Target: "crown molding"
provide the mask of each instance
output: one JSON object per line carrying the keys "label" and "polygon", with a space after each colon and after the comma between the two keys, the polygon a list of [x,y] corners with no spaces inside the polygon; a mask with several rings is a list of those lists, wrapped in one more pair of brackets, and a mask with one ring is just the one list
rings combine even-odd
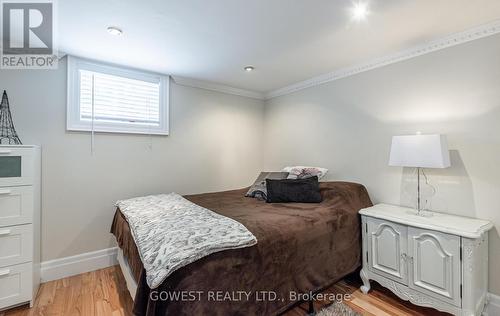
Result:
{"label": "crown molding", "polygon": [[303,81],[266,93],[264,98],[267,100],[292,93],[297,91],[316,86],[364,72],[430,53],[436,51],[468,42],[500,33],[500,19],[495,21],[457,33],[408,49],[404,50],[382,57],[375,59],[371,61],[344,68]]}
{"label": "crown molding", "polygon": [[176,76],[172,76],[175,83],[180,85],[197,88],[213,91],[250,98],[261,100],[264,100],[265,98],[264,94],[259,92],[237,88],[221,84],[214,83],[206,81],[199,80],[188,78]]}

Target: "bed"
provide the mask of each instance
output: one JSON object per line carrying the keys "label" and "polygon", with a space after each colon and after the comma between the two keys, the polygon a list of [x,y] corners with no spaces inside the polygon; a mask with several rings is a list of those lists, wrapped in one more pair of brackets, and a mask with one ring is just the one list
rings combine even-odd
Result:
{"label": "bed", "polygon": [[[299,303],[300,294],[315,292],[327,287],[356,270],[361,264],[361,239],[359,209],[372,205],[365,187],[359,184],[344,182],[321,182],[320,187],[323,202],[316,204],[294,203],[268,203],[244,196],[247,189],[184,196],[190,201],[242,223],[258,240],[257,245],[246,248],[230,250],[214,253],[175,271],[157,289],[151,290],[146,283],[145,272],[127,222],[118,208],[110,231],[115,235],[120,249],[118,259],[134,302],[134,314],[152,316],[177,315],[276,315]],[[157,300],[158,294],[175,293],[190,293],[192,299],[170,297],[166,300]]]}

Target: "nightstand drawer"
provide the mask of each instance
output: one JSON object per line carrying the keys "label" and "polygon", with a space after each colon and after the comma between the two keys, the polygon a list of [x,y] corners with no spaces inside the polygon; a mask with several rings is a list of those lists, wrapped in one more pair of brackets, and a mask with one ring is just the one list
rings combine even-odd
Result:
{"label": "nightstand drawer", "polygon": [[373,218],[367,218],[367,233],[369,266],[370,270],[385,277],[408,286],[408,268],[404,259],[407,253],[407,227],[403,225],[398,224]]}
{"label": "nightstand drawer", "polygon": [[408,227],[408,255],[412,258],[410,269],[410,282],[409,287],[416,290],[438,298],[456,306],[460,306],[460,266],[461,262],[460,257],[460,253],[461,241],[459,236],[452,235],[434,231],[411,227]]}
{"label": "nightstand drawer", "polygon": [[25,225],[4,227],[0,228],[0,267],[3,267],[16,264],[33,261],[33,229],[31,224]]}
{"label": "nightstand drawer", "polygon": [[16,187],[0,187],[0,227],[27,224],[32,223],[34,206],[33,191],[33,186],[18,186]]}
{"label": "nightstand drawer", "polygon": [[0,186],[9,186],[30,185],[34,184],[34,164],[35,160],[33,148],[11,147],[6,147],[2,146],[0,149]]}
{"label": "nightstand drawer", "polygon": [[30,301],[32,298],[32,293],[33,289],[32,286],[33,282],[32,265],[31,263],[21,264],[0,268],[0,309],[2,309],[14,305]]}

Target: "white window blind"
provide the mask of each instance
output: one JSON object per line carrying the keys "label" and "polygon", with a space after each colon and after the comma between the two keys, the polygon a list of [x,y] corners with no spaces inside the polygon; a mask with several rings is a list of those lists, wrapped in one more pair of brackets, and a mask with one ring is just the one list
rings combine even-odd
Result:
{"label": "white window blind", "polygon": [[98,121],[145,125],[159,126],[160,120],[160,100],[159,96],[160,82],[147,82],[94,72],[82,70],[80,72],[80,118],[83,120],[93,120]]}
{"label": "white window blind", "polygon": [[71,57],[68,63],[68,130],[106,132],[160,134],[164,135],[168,134],[168,77],[110,66]]}

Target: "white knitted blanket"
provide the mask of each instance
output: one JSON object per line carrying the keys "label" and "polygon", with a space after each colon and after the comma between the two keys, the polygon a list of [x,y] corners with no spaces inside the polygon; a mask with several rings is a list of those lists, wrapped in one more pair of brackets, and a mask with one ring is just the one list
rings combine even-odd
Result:
{"label": "white knitted blanket", "polygon": [[151,289],[158,287],[168,276],[178,269],[210,254],[224,250],[248,247],[257,244],[257,238],[242,224],[234,220],[216,213],[193,203],[175,193],[139,197],[120,201],[115,203],[127,220],[146,272],[147,283]]}

